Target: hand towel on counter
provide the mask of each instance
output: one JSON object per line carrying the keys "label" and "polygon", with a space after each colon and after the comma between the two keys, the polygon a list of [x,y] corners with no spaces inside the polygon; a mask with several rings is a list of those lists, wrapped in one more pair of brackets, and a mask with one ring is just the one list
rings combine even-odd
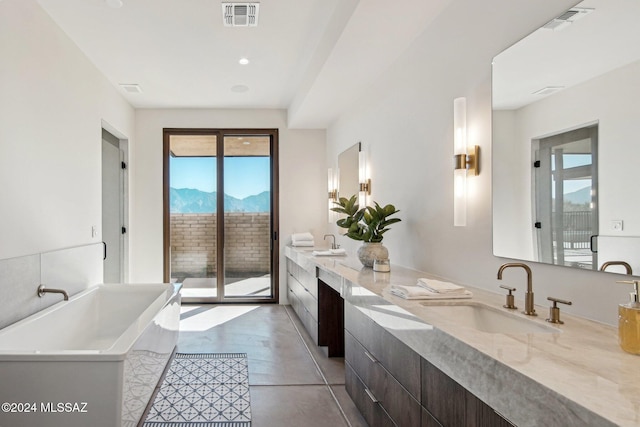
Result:
{"label": "hand towel on counter", "polygon": [[292,242],[292,246],[305,247],[311,247],[315,246],[314,238],[312,234],[308,232],[302,233],[296,233],[292,234],[291,238]]}
{"label": "hand towel on counter", "polygon": [[465,288],[461,286],[453,284],[453,283],[424,278],[419,278],[417,284],[419,286],[425,289],[435,293],[444,294],[461,294],[465,292]]}
{"label": "hand towel on counter", "polygon": [[333,256],[344,255],[346,254],[346,250],[342,248],[338,248],[340,249],[320,250],[316,250],[311,253],[315,256]]}
{"label": "hand towel on counter", "polygon": [[419,299],[431,300],[436,299],[459,299],[470,298],[473,296],[472,292],[465,290],[460,293],[453,293],[444,294],[430,291],[420,286],[392,285],[390,292],[392,294],[408,300]]}

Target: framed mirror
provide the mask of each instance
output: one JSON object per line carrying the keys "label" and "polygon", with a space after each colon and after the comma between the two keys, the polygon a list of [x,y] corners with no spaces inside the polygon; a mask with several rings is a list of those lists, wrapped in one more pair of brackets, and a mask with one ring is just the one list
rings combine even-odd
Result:
{"label": "framed mirror", "polygon": [[627,273],[625,263],[640,273],[640,187],[635,176],[637,160],[640,155],[640,110],[637,106],[640,88],[640,2],[633,0],[585,0],[548,23],[494,58],[492,94],[493,110],[493,251],[496,256],[599,271],[604,265],[610,272]]}
{"label": "framed mirror", "polygon": [[339,180],[338,196],[348,198],[353,195],[357,195],[359,191],[359,153],[361,149],[361,143],[359,142],[339,154],[338,158]]}

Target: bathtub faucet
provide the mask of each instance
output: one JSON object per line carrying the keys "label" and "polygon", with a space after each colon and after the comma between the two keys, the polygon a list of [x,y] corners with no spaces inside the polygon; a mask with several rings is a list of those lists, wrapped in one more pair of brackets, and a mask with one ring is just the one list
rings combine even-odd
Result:
{"label": "bathtub faucet", "polygon": [[62,294],[65,301],[68,301],[69,297],[68,293],[64,290],[60,289],[46,288],[45,285],[40,285],[37,290],[37,294],[39,297],[43,297],[45,293],[57,293]]}

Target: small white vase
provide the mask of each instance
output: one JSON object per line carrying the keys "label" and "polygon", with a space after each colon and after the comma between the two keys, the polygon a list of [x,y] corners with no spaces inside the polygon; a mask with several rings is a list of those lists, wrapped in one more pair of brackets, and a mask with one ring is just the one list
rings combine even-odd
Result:
{"label": "small white vase", "polygon": [[358,249],[357,254],[360,261],[365,267],[373,267],[374,259],[388,259],[389,254],[387,248],[379,242],[363,242],[362,246]]}

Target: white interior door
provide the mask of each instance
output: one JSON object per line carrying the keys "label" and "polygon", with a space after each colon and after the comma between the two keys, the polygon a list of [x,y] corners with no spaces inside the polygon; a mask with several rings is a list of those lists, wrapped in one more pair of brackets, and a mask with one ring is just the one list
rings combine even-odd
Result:
{"label": "white interior door", "polygon": [[106,247],[106,256],[104,262],[104,283],[122,283],[122,229],[123,225],[122,218],[123,205],[122,168],[122,154],[115,137],[103,133],[102,148],[102,237]]}

